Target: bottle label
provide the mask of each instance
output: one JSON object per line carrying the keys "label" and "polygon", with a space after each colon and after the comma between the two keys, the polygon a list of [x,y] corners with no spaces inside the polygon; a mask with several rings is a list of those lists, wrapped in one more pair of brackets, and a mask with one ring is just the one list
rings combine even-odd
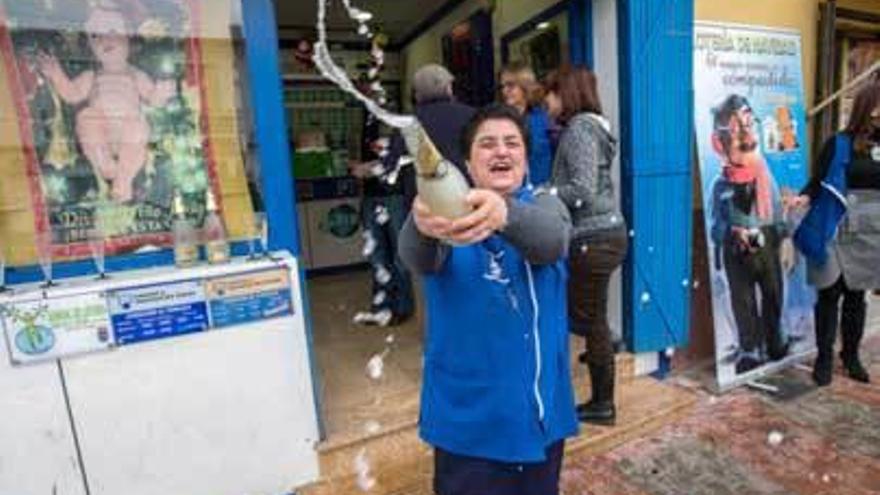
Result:
{"label": "bottle label", "polygon": [[216,263],[223,263],[229,261],[230,255],[229,245],[227,241],[223,240],[215,240],[206,242],[206,250],[208,262],[213,264]]}
{"label": "bottle label", "polygon": [[175,264],[178,266],[192,266],[198,261],[198,250],[196,245],[192,244],[180,244],[174,246],[174,252]]}

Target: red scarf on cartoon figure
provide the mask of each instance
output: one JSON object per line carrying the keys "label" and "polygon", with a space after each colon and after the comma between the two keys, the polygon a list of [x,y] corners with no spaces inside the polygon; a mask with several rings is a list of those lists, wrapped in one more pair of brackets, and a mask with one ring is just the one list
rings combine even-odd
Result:
{"label": "red scarf on cartoon figure", "polygon": [[772,215],[772,188],[767,165],[762,156],[755,151],[744,155],[743,163],[732,163],[728,162],[723,166],[722,173],[726,180],[735,184],[746,184],[754,181],[756,192],[756,213],[760,220],[769,220]]}

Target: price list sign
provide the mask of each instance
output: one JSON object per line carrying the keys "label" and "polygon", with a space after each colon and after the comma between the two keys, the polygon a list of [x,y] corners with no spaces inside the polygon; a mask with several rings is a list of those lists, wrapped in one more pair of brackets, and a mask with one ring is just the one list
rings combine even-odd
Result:
{"label": "price list sign", "polygon": [[112,323],[117,344],[123,345],[187,334],[207,330],[209,325],[204,287],[202,281],[184,281],[118,290],[110,293],[109,302]]}
{"label": "price list sign", "polygon": [[291,297],[289,272],[285,269],[277,269],[215,278],[206,281],[206,292],[209,302],[212,326],[217,328],[290,315],[293,311]]}

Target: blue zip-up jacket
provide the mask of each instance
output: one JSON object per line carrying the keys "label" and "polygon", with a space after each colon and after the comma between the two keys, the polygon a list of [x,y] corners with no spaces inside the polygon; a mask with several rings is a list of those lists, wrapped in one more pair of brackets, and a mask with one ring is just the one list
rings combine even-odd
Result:
{"label": "blue zip-up jacket", "polygon": [[815,198],[811,200],[810,208],[795,232],[793,239],[795,246],[812,262],[819,266],[823,266],[827,260],[827,246],[836,234],[837,228],[846,213],[847,207],[846,197],[847,191],[846,175],[852,157],[852,140],[850,136],[844,133],[838,133],[835,137],[835,152],[827,173]]}
{"label": "blue zip-up jacket", "polygon": [[[537,462],[545,460],[545,447],[578,432],[569,366],[566,301],[566,267],[561,254],[544,264],[528,263],[523,256],[535,256],[534,250],[514,247],[505,234],[496,234],[481,243],[458,247],[435,245],[433,257],[442,252],[443,259],[436,271],[422,272],[427,315],[420,423],[420,436],[427,443],[456,454],[507,462]],[[407,244],[437,242],[417,235],[411,218],[401,234],[402,254],[405,260],[414,258],[404,253]],[[549,222],[536,216],[527,217],[516,207],[510,207],[509,222],[524,225]],[[519,201],[532,204],[532,193],[523,188],[516,196]],[[565,208],[555,197],[551,197],[561,211]]]}
{"label": "blue zip-up jacket", "polygon": [[554,144],[551,139],[550,129],[551,125],[550,117],[542,107],[533,107],[526,111],[526,120],[530,141],[528,171],[528,181],[534,185],[540,185],[549,181],[552,174],[552,168],[554,152]]}

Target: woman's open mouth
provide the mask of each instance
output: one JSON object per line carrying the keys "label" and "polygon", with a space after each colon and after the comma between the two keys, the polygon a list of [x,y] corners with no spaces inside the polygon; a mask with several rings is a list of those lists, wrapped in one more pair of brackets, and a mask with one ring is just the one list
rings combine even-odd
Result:
{"label": "woman's open mouth", "polygon": [[488,170],[492,173],[505,173],[511,171],[514,167],[509,163],[503,162],[491,163]]}

